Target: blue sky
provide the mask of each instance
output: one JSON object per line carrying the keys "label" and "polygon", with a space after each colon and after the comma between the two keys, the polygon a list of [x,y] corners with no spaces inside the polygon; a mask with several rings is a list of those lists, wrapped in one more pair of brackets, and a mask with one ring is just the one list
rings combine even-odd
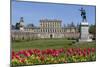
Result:
{"label": "blue sky", "polygon": [[24,17],[25,24],[29,24],[32,23],[36,26],[39,26],[39,20],[43,18],[50,19],[58,19],[62,20],[62,25],[65,24],[67,25],[68,24],[72,22],[76,23],[74,24],[80,23],[82,19],[81,18],[79,9],[82,7],[86,10],[87,20],[89,23],[90,24],[94,24],[95,22],[95,7],[93,6],[75,5],[64,4],[60,4],[48,3],[44,3],[28,2],[20,2],[12,1],[12,24],[16,24],[16,22],[19,22],[20,17]]}

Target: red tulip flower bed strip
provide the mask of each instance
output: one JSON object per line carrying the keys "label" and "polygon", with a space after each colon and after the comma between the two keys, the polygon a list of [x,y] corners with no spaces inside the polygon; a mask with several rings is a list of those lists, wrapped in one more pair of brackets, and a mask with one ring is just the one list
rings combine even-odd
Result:
{"label": "red tulip flower bed strip", "polygon": [[45,64],[49,64],[64,63],[68,63],[79,62],[94,61],[96,60],[96,53],[95,48],[83,48],[85,49],[77,48],[70,48],[66,49],[60,48],[62,49],[50,49],[42,50],[36,49],[22,50],[18,52],[16,52],[12,51],[12,61],[11,59],[12,66],[26,65],[30,65]]}

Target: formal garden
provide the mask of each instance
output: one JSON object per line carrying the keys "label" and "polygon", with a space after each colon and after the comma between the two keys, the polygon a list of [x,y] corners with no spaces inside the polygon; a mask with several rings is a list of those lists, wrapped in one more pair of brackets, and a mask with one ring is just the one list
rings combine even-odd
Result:
{"label": "formal garden", "polygon": [[[31,65],[38,65],[53,64],[70,63],[72,63],[96,61],[96,27],[95,18],[91,18],[95,20],[93,21],[92,19],[93,24],[89,21],[88,21],[87,17],[92,15],[90,15],[86,16],[89,11],[84,9],[83,6],[80,8],[75,10],[79,12],[80,10],[80,13],[75,12],[75,17],[77,17],[76,20],[80,20],[77,22],[79,23],[80,21],[80,24],[74,25],[73,22],[72,23],[70,26],[68,23],[67,27],[65,24],[63,27],[61,26],[62,20],[61,21],[50,19],[49,21],[48,19],[40,21],[40,25],[41,26],[37,27],[32,24],[31,23],[31,27],[24,26],[24,21],[22,16],[20,20],[15,26],[12,27],[15,29],[12,29],[11,44],[12,49],[11,54],[11,66],[13,67],[17,66],[21,66],[26,65],[24,66]],[[69,13],[67,14],[73,15],[72,17],[74,17],[74,13],[73,9],[68,12]],[[71,20],[67,18],[67,19],[76,23],[75,20]],[[69,15],[65,15],[67,12],[65,12],[63,17],[67,16]],[[78,18],[79,14],[81,18],[81,19]],[[43,11],[41,9],[40,13],[45,11]],[[70,12],[71,11],[73,11],[71,14],[70,13]],[[54,11],[55,13],[52,14],[58,13]],[[96,15],[93,12],[94,16]],[[63,11],[65,11],[65,7],[64,9]],[[68,10],[70,9],[66,9],[66,11]],[[63,12],[61,13],[63,16]],[[61,8],[59,11],[62,10]],[[91,14],[92,10],[90,13]],[[46,14],[45,12],[44,15]],[[59,13],[58,15],[60,16]],[[54,16],[56,15],[52,15]],[[38,19],[40,19],[39,17]],[[40,8],[39,9],[40,11]],[[51,12],[50,13],[51,15]]]}
{"label": "formal garden", "polygon": [[73,63],[80,62],[95,61],[96,59],[96,43],[95,41],[91,42],[77,42],[77,40],[68,39],[64,39],[60,38],[61,39],[41,39],[29,41],[16,41],[12,42],[12,58],[11,60],[12,66],[27,65],[32,65],[47,64],[51,64],[66,63]]}

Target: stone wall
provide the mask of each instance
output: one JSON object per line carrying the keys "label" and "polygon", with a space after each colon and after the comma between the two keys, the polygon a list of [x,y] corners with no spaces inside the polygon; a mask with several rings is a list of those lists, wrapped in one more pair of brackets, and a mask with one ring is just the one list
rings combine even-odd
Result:
{"label": "stone wall", "polygon": [[11,39],[14,40],[27,40],[38,39],[39,38],[37,34],[37,33],[25,31],[11,31]]}
{"label": "stone wall", "polygon": [[72,32],[68,33],[36,33],[28,31],[21,31],[17,30],[19,31],[11,31],[11,39],[14,40],[30,40],[44,38],[79,38],[80,33],[74,33],[76,32],[72,33],[74,32],[70,33]]}

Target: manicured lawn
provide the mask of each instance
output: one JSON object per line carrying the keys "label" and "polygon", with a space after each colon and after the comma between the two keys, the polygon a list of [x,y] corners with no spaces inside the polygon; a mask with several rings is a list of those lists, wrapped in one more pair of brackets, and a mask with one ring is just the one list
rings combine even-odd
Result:
{"label": "manicured lawn", "polygon": [[52,48],[56,49],[61,48],[65,48],[76,47],[85,48],[92,47],[96,47],[96,43],[95,42],[89,43],[79,43],[74,40],[60,39],[43,39],[39,40],[27,41],[17,42],[13,42],[11,43],[13,50],[18,51],[24,49],[32,49],[30,48],[34,49],[38,48],[39,49],[43,49]]}

